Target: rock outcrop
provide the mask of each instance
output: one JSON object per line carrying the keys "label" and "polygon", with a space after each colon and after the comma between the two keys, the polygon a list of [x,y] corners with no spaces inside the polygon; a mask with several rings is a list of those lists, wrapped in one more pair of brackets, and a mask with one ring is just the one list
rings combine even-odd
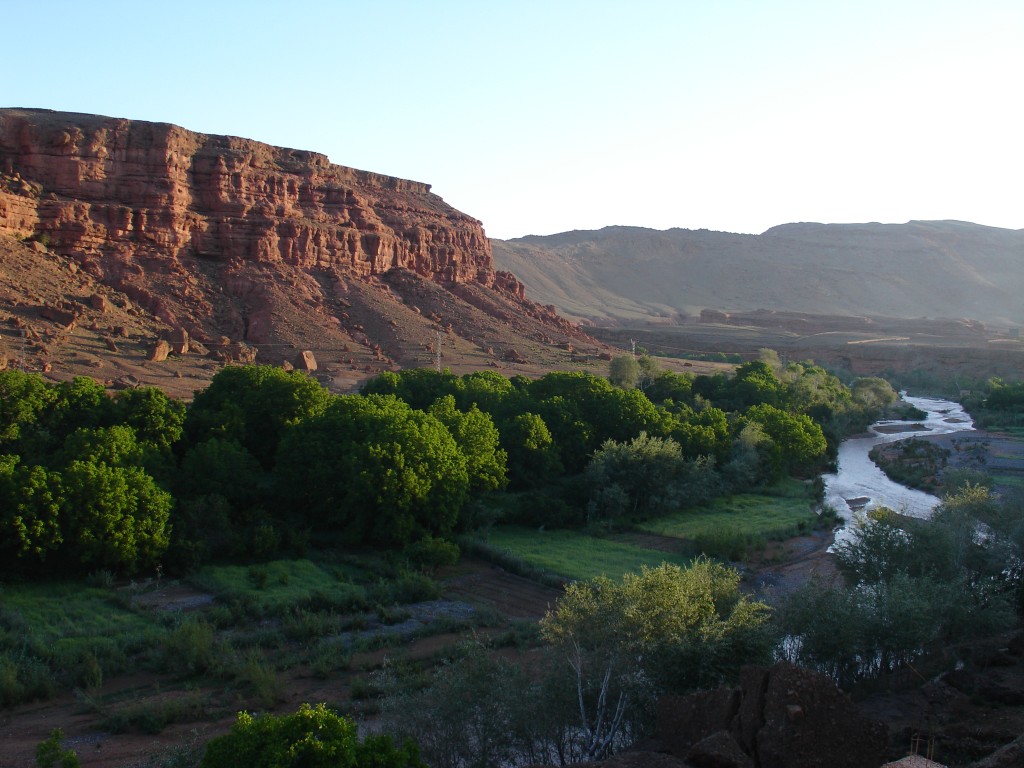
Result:
{"label": "rock outcrop", "polygon": [[[224,363],[254,361],[296,367],[343,389],[385,369],[434,365],[440,352],[444,365],[460,372],[490,367],[531,374],[595,361],[607,349],[548,307],[529,301],[514,274],[494,271],[491,247],[479,221],[449,206],[425,184],[330,164],[325,155],[271,146],[247,139],[199,134],[174,125],[29,109],[0,109],[0,325],[18,323],[18,361],[32,371],[52,366],[54,376],[84,374],[112,381],[123,375],[132,355],[156,364],[132,371],[145,383],[191,391]],[[104,357],[99,368],[82,371],[83,351],[98,348],[119,359]],[[103,339],[133,337],[113,350]],[[520,351],[506,361],[499,354],[508,348]],[[53,338],[34,339],[37,325]]]}
{"label": "rock outcrop", "polygon": [[209,259],[335,268],[354,275],[380,274],[398,266],[436,280],[494,282],[491,249],[480,222],[450,207],[425,184],[334,165],[322,154],[281,148],[246,139],[199,134],[174,125],[40,110],[0,109],[0,232],[44,236],[54,251],[133,256],[150,248],[169,258],[191,255]]}
{"label": "rock outcrop", "polygon": [[789,664],[778,664],[771,668],[749,667],[742,670],[739,688],[703,692],[684,697],[665,697],[658,704],[657,738],[669,753],[694,765],[734,766],[739,768],[809,768],[826,765],[842,768],[874,768],[882,763],[888,736],[885,725],[862,717],[848,697],[822,676]]}

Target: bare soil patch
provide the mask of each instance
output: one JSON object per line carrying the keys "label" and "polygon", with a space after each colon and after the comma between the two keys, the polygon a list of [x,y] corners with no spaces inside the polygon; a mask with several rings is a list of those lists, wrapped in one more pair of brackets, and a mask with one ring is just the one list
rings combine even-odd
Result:
{"label": "bare soil patch", "polygon": [[762,595],[770,601],[779,600],[815,578],[829,584],[838,582],[841,577],[836,568],[834,555],[828,552],[835,539],[835,531],[822,529],[803,536],[794,537],[778,542],[769,542],[764,551],[747,566],[744,576],[744,584],[749,590]]}
{"label": "bare soil patch", "polygon": [[1024,486],[1024,441],[1011,435],[995,431],[973,430],[974,431],[937,435],[926,435],[919,438],[949,451],[945,468],[958,468],[973,469],[992,474],[996,479],[996,491],[1007,492],[1011,487],[1005,482],[1000,483],[1000,474],[1005,478],[1019,478]]}
{"label": "bare soil patch", "polygon": [[545,586],[508,572],[496,566],[474,559],[466,571],[451,577],[446,582],[446,594],[452,598],[491,607],[503,615],[515,619],[540,619],[560,596],[561,590]]}

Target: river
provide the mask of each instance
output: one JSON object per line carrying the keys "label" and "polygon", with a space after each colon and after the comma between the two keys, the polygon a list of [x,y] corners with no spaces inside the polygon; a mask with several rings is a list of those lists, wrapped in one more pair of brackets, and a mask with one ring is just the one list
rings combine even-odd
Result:
{"label": "river", "polygon": [[[848,500],[866,501],[855,506],[868,510],[878,506],[884,506],[905,514],[917,517],[929,517],[939,500],[936,496],[906,487],[890,480],[871,460],[868,455],[873,446],[916,436],[943,434],[974,430],[972,420],[959,403],[929,398],[904,396],[904,400],[929,414],[925,421],[878,421],[869,428],[871,435],[846,439],[839,447],[837,464],[839,472],[822,476],[825,486],[825,503],[831,505],[846,522],[852,521],[855,513]],[[922,425],[925,429],[913,429],[917,425]],[[844,537],[841,530],[836,538]]]}

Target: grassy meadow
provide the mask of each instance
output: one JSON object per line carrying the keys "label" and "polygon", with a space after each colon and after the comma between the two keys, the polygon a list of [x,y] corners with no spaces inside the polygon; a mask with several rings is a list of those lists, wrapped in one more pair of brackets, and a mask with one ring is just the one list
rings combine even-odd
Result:
{"label": "grassy meadow", "polygon": [[819,522],[813,485],[799,481],[787,480],[761,493],[748,493],[719,498],[704,507],[684,510],[635,525],[636,531],[678,541],[678,546],[662,541],[663,548],[653,549],[631,541],[629,535],[594,536],[582,531],[537,529],[518,526],[498,526],[487,532],[483,542],[488,548],[502,552],[533,570],[571,580],[580,580],[602,575],[617,579],[624,573],[669,562],[684,565],[700,553],[721,559],[736,560],[770,540],[781,539],[811,531]]}

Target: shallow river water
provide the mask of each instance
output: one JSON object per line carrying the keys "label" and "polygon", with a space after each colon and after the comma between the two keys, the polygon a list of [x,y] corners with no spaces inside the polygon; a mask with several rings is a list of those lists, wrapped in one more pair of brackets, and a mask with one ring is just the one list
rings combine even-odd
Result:
{"label": "shallow river water", "polygon": [[[937,497],[893,482],[872,462],[868,455],[871,449],[876,445],[916,436],[942,434],[974,430],[972,420],[959,403],[937,399],[905,396],[904,400],[929,414],[925,421],[880,421],[870,426],[871,436],[846,439],[840,446],[838,453],[838,473],[822,475],[825,485],[825,503],[831,505],[847,523],[856,515],[849,501],[854,500],[854,507],[869,510],[878,506],[885,506],[903,514],[919,517],[928,517],[939,502]],[[907,431],[889,432],[880,430],[905,427]],[[912,425],[922,424],[927,429],[911,429]]]}

